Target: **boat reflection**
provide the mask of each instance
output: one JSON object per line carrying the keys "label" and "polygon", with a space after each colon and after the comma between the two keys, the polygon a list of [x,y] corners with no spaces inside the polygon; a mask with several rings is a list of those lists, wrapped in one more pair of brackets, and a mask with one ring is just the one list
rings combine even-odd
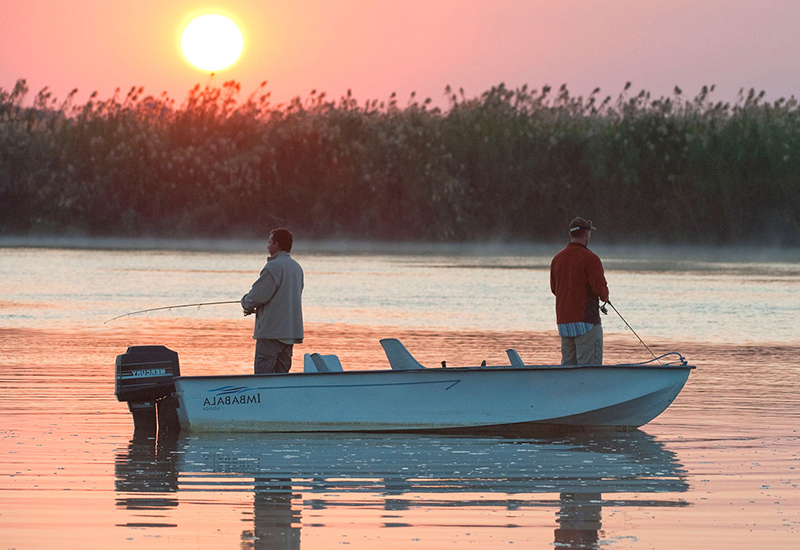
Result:
{"label": "boat reflection", "polygon": [[397,512],[410,509],[446,509],[494,506],[514,510],[546,506],[558,509],[554,523],[554,542],[562,548],[599,548],[603,506],[663,507],[688,505],[674,494],[642,500],[641,494],[684,493],[688,488],[683,469],[674,454],[648,434],[640,431],[572,434],[549,440],[374,434],[203,434],[159,439],[135,437],[118,456],[116,465],[118,504],[132,510],[160,507],[163,512],[177,505],[181,492],[232,490],[253,492],[253,529],[241,533],[244,548],[299,548],[303,513],[313,514],[316,527],[324,523],[324,510],[358,506],[380,507]]}
{"label": "boat reflection", "polygon": [[123,525],[131,528],[150,527],[174,527],[174,523],[164,523],[161,519],[165,515],[148,512],[168,511],[178,506],[177,490],[178,486],[178,469],[175,463],[176,457],[174,453],[177,441],[176,437],[160,439],[157,443],[154,438],[141,437],[134,436],[128,446],[127,451],[118,453],[115,462],[115,488],[117,495],[116,506],[139,512],[138,516],[147,521],[129,522]]}

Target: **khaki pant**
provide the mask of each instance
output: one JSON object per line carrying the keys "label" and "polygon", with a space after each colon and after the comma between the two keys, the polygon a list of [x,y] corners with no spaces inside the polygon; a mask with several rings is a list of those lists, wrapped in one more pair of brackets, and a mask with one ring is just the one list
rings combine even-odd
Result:
{"label": "khaki pant", "polygon": [[575,337],[561,337],[562,365],[602,365],[603,357],[603,332],[601,324],[596,324],[590,331],[583,335]]}

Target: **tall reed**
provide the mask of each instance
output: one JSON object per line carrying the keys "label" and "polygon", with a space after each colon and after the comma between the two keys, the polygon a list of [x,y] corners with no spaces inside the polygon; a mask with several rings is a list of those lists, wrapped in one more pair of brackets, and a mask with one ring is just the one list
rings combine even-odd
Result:
{"label": "tall reed", "polygon": [[180,106],[167,95],[151,96],[138,87],[103,100],[94,95],[83,105],[74,104],[75,92],[59,103],[46,88],[28,102],[29,89],[23,79],[11,90],[0,89],[0,232],[16,233],[147,236],[260,236],[273,226],[286,225],[310,238],[459,241],[483,240],[538,241],[564,238],[566,221],[578,214],[595,220],[608,240],[800,245],[800,112],[796,98],[768,102],[752,89],[732,103],[712,100],[713,88],[705,87],[690,100],[677,87],[670,97],[653,98],[646,92],[633,93],[629,85],[616,97],[602,96],[599,89],[585,97],[571,95],[566,88],[510,89],[501,84],[472,99],[446,88],[446,109],[412,96],[404,105],[393,95],[388,100],[359,102],[349,93],[335,101],[318,92],[275,106],[264,84],[244,100],[238,83],[193,88]]}

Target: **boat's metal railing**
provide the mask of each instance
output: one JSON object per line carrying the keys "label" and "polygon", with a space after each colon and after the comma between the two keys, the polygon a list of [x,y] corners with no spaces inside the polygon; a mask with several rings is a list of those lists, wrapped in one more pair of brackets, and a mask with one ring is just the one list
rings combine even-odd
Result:
{"label": "boat's metal railing", "polygon": [[687,360],[678,352],[668,352],[657,357],[654,355],[653,359],[637,363],[626,364],[620,366],[642,366],[650,364],[656,362],[658,362],[660,366],[669,366],[675,364],[675,361],[670,361],[662,364],[660,360],[670,356],[677,356],[677,362],[678,366],[687,366],[688,364]]}

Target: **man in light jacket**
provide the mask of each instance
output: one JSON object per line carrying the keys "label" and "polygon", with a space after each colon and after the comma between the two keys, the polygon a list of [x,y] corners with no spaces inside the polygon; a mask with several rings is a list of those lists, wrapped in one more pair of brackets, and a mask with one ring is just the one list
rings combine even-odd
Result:
{"label": "man in light jacket", "polygon": [[245,315],[256,313],[256,319],[253,337],[256,341],[254,368],[255,374],[278,373],[287,373],[291,367],[293,344],[303,342],[302,295],[304,284],[304,274],[302,268],[290,255],[293,242],[293,235],[288,229],[278,228],[271,231],[268,243],[269,257],[257,280],[253,284],[249,292],[242,297],[241,302]]}

